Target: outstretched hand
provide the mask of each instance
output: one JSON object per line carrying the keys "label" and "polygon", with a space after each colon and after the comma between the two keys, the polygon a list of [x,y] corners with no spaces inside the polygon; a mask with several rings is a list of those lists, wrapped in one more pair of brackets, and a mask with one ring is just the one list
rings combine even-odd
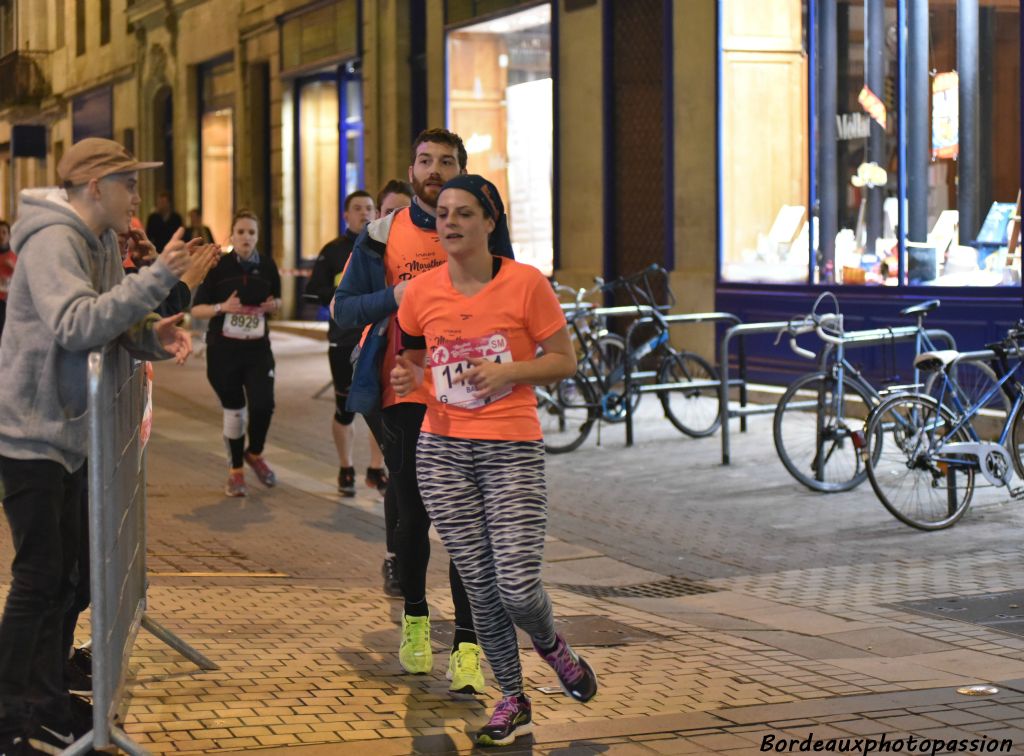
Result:
{"label": "outstretched hand", "polygon": [[174,275],[180,278],[183,273],[187,270],[190,262],[190,255],[185,243],[182,240],[185,230],[183,227],[179,227],[161,253],[158,259],[163,260]]}
{"label": "outstretched hand", "polygon": [[177,326],[184,317],[183,312],[160,319],[154,326],[153,329],[163,349],[172,355],[177,365],[184,365],[192,351],[191,333]]}

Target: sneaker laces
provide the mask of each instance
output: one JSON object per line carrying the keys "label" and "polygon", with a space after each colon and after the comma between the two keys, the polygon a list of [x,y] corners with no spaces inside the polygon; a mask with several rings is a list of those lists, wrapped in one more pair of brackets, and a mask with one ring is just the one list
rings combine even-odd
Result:
{"label": "sneaker laces", "polygon": [[561,679],[569,683],[574,683],[583,677],[584,670],[573,651],[563,639],[559,638],[558,643],[555,650],[546,655],[546,659]]}
{"label": "sneaker laces", "polygon": [[474,644],[459,644],[469,646],[466,650],[461,648],[455,653],[456,661],[456,666],[459,672],[464,672],[468,671],[475,672],[480,666],[480,648]]}
{"label": "sneaker laces", "polygon": [[489,722],[489,726],[506,727],[520,710],[520,705],[517,696],[508,696],[501,699],[497,704]]}
{"label": "sneaker laces", "polygon": [[414,618],[410,617],[405,624],[405,636],[407,641],[412,644],[418,645],[422,644],[426,641],[428,629],[427,622],[423,621],[427,618]]}

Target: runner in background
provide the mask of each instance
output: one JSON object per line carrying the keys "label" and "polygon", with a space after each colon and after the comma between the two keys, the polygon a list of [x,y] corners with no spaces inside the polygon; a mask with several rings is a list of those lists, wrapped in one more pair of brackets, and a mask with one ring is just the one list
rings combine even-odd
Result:
{"label": "runner in background", "polygon": [[[351,354],[361,337],[362,329],[343,329],[330,319],[328,330],[328,355],[335,394],[336,405],[332,423],[332,434],[339,458],[338,491],[345,496],[354,496],[356,491],[352,449],[355,436],[353,422],[356,415],[345,407],[352,380]],[[319,253],[306,286],[306,293],[314,297],[323,306],[329,305],[348,261],[354,242],[367,223],[377,217],[373,197],[363,189],[348,194],[344,201],[345,232],[339,237],[327,243]],[[376,439],[369,439],[370,461],[364,480],[366,485],[384,494],[388,483],[382,453]]]}
{"label": "runner in background", "polygon": [[[382,568],[385,595],[397,598],[402,598],[401,584],[398,577],[396,535],[398,520],[397,492],[390,488],[384,502],[386,553]],[[407,182],[399,179],[390,179],[377,195],[378,217],[383,218],[398,210],[409,206],[412,202],[413,192],[411,185]],[[382,449],[384,445],[379,411],[367,415],[367,421],[371,426]]]}
{"label": "runner in background", "polygon": [[[259,229],[257,215],[242,209],[233,217],[231,237],[232,251],[222,257],[195,293],[192,310],[193,317],[211,320],[207,332],[207,376],[223,407],[223,431],[230,467],[225,493],[233,498],[247,495],[243,462],[250,466],[264,486],[274,487],[276,476],[262,455],[274,408],[274,362],[266,317],[280,310],[281,284],[278,270],[270,254],[261,255],[257,248]],[[249,443],[246,449],[245,438],[248,429]]]}
{"label": "runner in background", "polygon": [[541,581],[547,510],[543,440],[532,386],[552,384],[575,373],[576,359],[560,305],[546,278],[534,267],[491,255],[509,235],[503,205],[496,187],[481,176],[461,175],[444,184],[437,203],[437,228],[448,262],[412,280],[404,293],[398,315],[405,349],[390,376],[393,387],[401,397],[425,388],[428,405],[417,449],[418,480],[430,517],[465,582],[479,638],[503,693],[487,725],[477,733],[478,745],[507,745],[532,729],[532,706],[525,694],[515,626],[530,634],[536,652],[554,669],[566,695],[586,703],[597,693],[597,676],[556,631],[551,603]]}
{"label": "runner in background", "polygon": [[377,195],[378,217],[383,218],[396,211],[412,204],[413,190],[409,183],[398,179],[390,179]]}

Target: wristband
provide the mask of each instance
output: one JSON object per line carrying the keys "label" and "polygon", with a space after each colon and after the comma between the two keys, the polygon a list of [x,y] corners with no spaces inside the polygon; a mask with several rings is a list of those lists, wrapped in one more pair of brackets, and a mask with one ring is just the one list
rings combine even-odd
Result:
{"label": "wristband", "polygon": [[218,303],[214,305],[215,314],[220,314],[222,310],[222,303]]}

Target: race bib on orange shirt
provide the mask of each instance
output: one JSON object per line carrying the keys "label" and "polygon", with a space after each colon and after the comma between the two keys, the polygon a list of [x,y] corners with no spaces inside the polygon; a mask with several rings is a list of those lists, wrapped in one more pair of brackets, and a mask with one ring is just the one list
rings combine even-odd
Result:
{"label": "race bib on orange shirt", "polygon": [[435,396],[440,403],[467,409],[477,409],[493,403],[511,394],[514,388],[510,385],[499,391],[484,397],[478,396],[473,388],[459,378],[472,367],[470,358],[481,358],[498,363],[509,363],[513,361],[508,336],[499,332],[489,336],[453,341],[436,347],[432,350],[430,364]]}

